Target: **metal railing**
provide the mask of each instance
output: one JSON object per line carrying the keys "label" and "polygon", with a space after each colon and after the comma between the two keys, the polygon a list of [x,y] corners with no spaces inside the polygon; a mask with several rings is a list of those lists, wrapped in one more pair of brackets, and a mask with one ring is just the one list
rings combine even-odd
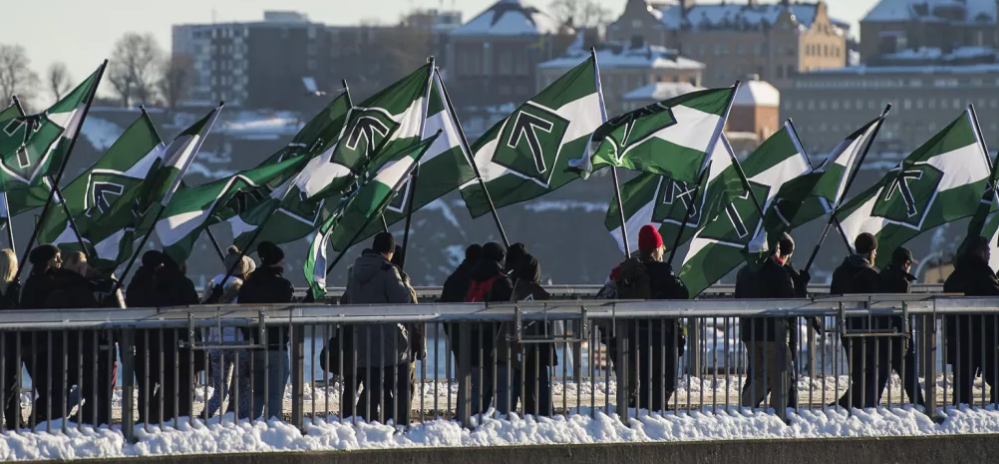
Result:
{"label": "metal railing", "polygon": [[137,423],[149,431],[184,423],[280,418],[302,429],[307,421],[377,421],[401,426],[432,419],[456,420],[471,428],[479,415],[617,414],[623,420],[645,414],[761,407],[786,420],[788,411],[817,408],[921,405],[935,419],[940,404],[994,404],[999,371],[995,340],[999,332],[999,300],[920,295],[869,295],[791,300],[724,300],[617,302],[590,300],[516,304],[435,304],[367,306],[292,305],[288,306],[203,306],[186,308],[0,311],[0,343],[3,347],[0,398],[4,427],[48,431],[105,424],[117,427],[131,440]]}

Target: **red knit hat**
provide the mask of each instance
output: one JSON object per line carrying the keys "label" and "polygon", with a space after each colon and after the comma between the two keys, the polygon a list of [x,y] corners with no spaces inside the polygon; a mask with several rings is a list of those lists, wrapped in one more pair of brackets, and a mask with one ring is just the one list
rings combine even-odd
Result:
{"label": "red knit hat", "polygon": [[663,246],[663,240],[657,229],[652,225],[644,225],[639,232],[639,240],[638,244],[640,250],[655,250]]}

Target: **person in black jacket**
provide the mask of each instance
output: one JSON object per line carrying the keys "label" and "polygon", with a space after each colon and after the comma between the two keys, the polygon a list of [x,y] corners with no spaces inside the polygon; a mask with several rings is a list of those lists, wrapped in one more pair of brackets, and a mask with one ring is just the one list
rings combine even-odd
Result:
{"label": "person in black jacket", "polygon": [[[78,346],[82,341],[80,333],[72,331],[66,334],[55,332],[36,332],[32,338],[32,359],[28,363],[28,371],[38,394],[32,409],[32,423],[61,418],[69,413],[67,405],[68,392],[63,390],[63,385],[72,385],[83,378],[84,365],[80,363]],[[21,309],[82,309],[98,307],[90,282],[80,275],[61,268],[62,262],[60,250],[53,245],[41,245],[32,250],[28,257],[33,267],[22,291]],[[83,412],[86,419],[93,420],[95,416],[96,398]],[[63,376],[64,368],[68,368],[68,379]]]}
{"label": "person in black jacket", "polygon": [[[783,398],[777,395],[787,393],[787,407],[796,407],[797,389],[795,383],[794,351],[796,347],[794,334],[797,330],[795,318],[786,318],[782,327],[774,317],[747,317],[740,320],[740,335],[746,347],[748,360],[747,371],[751,373],[742,391],[741,405],[745,407],[758,407],[770,392],[779,392],[771,397],[771,404],[783,403]],[[740,294],[748,298],[787,299],[803,296],[796,289],[794,279],[788,270],[790,259],[794,249],[793,239],[786,234],[755,273],[748,265],[739,271],[742,287]]]}
{"label": "person in black jacket", "polygon": [[[886,337],[857,340],[843,337],[842,343],[850,368],[850,385],[844,395],[839,399],[838,404],[845,408],[857,408],[874,407],[878,398],[879,370],[886,370],[890,364],[887,355],[890,344]],[[861,233],[854,242],[854,254],[848,256],[840,266],[834,271],[830,289],[831,295],[868,294],[877,293],[880,285],[879,271],[873,264],[876,259],[878,242],[873,234]],[[856,317],[846,321],[847,328],[853,330],[885,329],[890,327],[891,318],[877,317],[872,318]]]}
{"label": "person in black jacket", "polygon": [[[879,356],[879,366],[885,366],[887,360],[890,367],[881,368],[878,373],[879,377],[877,404],[882,396],[890,375],[890,369],[895,371],[903,380],[903,388],[911,403],[918,405],[924,405],[924,399],[918,383],[917,370],[913,345],[914,338],[911,328],[906,339],[898,337],[890,339],[890,352]],[[917,279],[910,272],[911,266],[918,263],[914,258],[910,250],[904,247],[899,247],[893,253],[891,263],[880,272],[879,279],[879,293],[889,293],[908,294],[911,290],[911,283]],[[904,329],[902,316],[891,317],[891,326],[901,334]]]}
{"label": "person in black jacket", "polygon": [[[266,418],[282,417],[283,396],[290,372],[288,347],[289,333],[287,328],[271,327],[265,331],[266,341],[259,340],[259,332],[254,330],[245,330],[244,336],[255,344],[266,344],[266,351],[252,357],[253,380],[252,405],[254,417],[262,417],[266,403]],[[291,283],[283,277],[284,265],[284,253],[278,246],[271,242],[264,241],[258,245],[257,252],[262,264],[246,280],[239,293],[238,304],[257,304],[292,303],[294,296],[294,289]],[[265,381],[267,393],[265,397]],[[267,370],[265,371],[265,357]]]}
{"label": "person in black jacket", "polygon": [[[470,351],[462,354],[461,339],[457,332],[452,331],[451,344],[458,350],[457,365],[462,365],[461,357],[465,355],[470,356],[472,387],[470,415],[478,414],[487,410],[493,398],[494,371],[496,367],[495,341],[498,330],[498,324],[489,322],[471,324]],[[482,258],[471,270],[469,290],[465,302],[483,302],[487,303],[498,302],[508,303],[511,299],[513,288],[511,280],[504,272],[506,250],[498,243],[491,242],[483,245]],[[463,417],[460,410],[459,417]]]}
{"label": "person in black jacket", "polygon": [[504,271],[512,280],[516,280],[516,272],[520,261],[524,256],[528,256],[529,254],[528,250],[525,244],[517,242],[511,245],[507,251],[504,267]]}
{"label": "person in black jacket", "polygon": [[[621,369],[627,370],[629,405],[651,411],[665,411],[676,388],[678,356],[682,354],[685,341],[679,322],[674,318],[627,320],[628,345],[617,357],[626,359],[626,365],[615,362],[615,370],[621,375]],[[689,298],[688,290],[663,259],[666,250],[661,236],[655,227],[647,225],[639,230],[639,248],[637,261],[642,266],[634,268],[635,258],[626,260],[617,271],[616,284],[621,297],[631,299],[628,293],[635,292],[638,297],[654,300],[676,300]],[[629,280],[637,281],[636,287],[646,285],[649,287],[629,290]]]}
{"label": "person in black jacket", "polygon": [[442,303],[459,303],[464,302],[467,295],[471,280],[471,271],[475,264],[479,262],[482,256],[482,246],[477,244],[472,244],[466,248],[464,259],[450,276],[445,280],[439,300]]}
{"label": "person in black jacket", "polygon": [[[22,415],[20,405],[20,390],[19,377],[25,357],[25,350],[19,350],[19,338],[17,332],[5,332],[0,335],[3,339],[2,347],[3,351],[3,382],[0,386],[0,398],[4,417],[4,421],[0,424],[0,428],[11,431],[16,431],[22,425]],[[13,251],[9,249],[2,249],[0,253],[0,311],[17,309],[19,307],[20,287],[15,279],[18,267],[17,258]]]}
{"label": "person in black jacket", "polygon": [[[975,375],[981,370],[984,382],[991,387],[991,402],[996,403],[999,388],[996,384],[999,374],[996,370],[996,317],[989,315],[949,315],[944,318],[946,343],[946,359],[954,368],[954,403],[971,405],[974,399],[973,386]],[[969,236],[966,241],[963,254],[957,260],[954,271],[945,281],[944,292],[980,297],[999,296],[999,279],[990,267],[991,247],[988,240],[979,236]]]}
{"label": "person in black jacket", "polygon": [[[136,330],[134,337],[135,350],[131,353],[122,352],[123,362],[128,362],[123,358],[128,357],[134,358],[133,362],[137,389],[138,406],[138,423],[146,423],[153,420],[159,421],[160,416],[159,411],[160,401],[150,401],[151,396],[155,391],[158,377],[159,369],[152,369],[154,362],[158,366],[159,356],[150,349],[159,347],[159,334],[152,330]],[[156,270],[163,265],[164,255],[160,251],[150,250],[142,255],[140,266],[136,271],[125,291],[126,306],[130,308],[147,308],[156,307],[155,295],[156,291],[155,287],[156,283],[155,276]]]}

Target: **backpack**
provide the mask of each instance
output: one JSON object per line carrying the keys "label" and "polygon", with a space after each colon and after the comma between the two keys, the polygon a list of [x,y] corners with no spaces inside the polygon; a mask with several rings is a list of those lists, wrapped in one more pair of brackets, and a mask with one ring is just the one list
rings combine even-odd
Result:
{"label": "backpack", "polygon": [[637,258],[630,258],[621,264],[619,276],[614,281],[616,289],[616,298],[624,300],[646,300],[651,299],[651,279],[645,265]]}
{"label": "backpack", "polygon": [[484,281],[479,282],[472,279],[468,293],[466,295],[465,302],[485,302],[488,298],[496,281],[507,277],[505,274],[501,273]]}

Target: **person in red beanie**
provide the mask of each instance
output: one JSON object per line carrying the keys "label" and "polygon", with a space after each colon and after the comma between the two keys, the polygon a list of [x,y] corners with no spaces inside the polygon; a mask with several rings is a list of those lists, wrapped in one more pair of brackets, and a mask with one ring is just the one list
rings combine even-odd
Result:
{"label": "person in red beanie", "polygon": [[[623,357],[618,354],[616,339],[605,338],[617,376],[622,374],[622,370],[627,370],[629,406],[664,412],[676,387],[676,376],[678,357],[682,354],[685,343],[685,337],[677,319],[666,319],[647,319],[622,321],[618,333],[627,333],[629,340],[628,345],[638,348],[629,350]],[[688,290],[673,272],[669,264],[662,262],[666,251],[662,237],[654,225],[647,225],[640,228],[637,255],[626,260],[615,268],[610,274],[608,286],[613,289],[614,298],[628,300],[658,300],[689,299]]]}

